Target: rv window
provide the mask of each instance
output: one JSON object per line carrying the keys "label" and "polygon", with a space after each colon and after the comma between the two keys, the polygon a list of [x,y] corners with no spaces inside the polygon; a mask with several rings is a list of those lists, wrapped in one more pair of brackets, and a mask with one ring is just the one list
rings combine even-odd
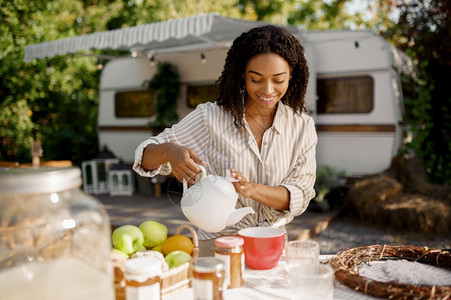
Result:
{"label": "rv window", "polygon": [[134,91],[130,92],[120,92],[115,94],[115,116],[118,118],[128,118],[151,117],[154,113],[153,94],[148,91]]}
{"label": "rv window", "polygon": [[317,90],[318,94],[317,109],[318,114],[331,114],[368,113],[372,111],[374,106],[374,82],[372,77],[368,76],[361,76],[357,77],[327,78],[317,79]]}
{"label": "rv window", "polygon": [[219,95],[220,94],[215,84],[211,85],[204,85],[188,86],[187,91],[187,102],[189,107],[195,107],[199,104],[207,102],[215,102]]}

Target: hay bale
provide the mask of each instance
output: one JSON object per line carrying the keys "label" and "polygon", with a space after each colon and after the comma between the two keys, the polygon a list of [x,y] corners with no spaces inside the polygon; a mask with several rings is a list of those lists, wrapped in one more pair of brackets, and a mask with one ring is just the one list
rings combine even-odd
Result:
{"label": "hay bale", "polygon": [[383,173],[397,180],[404,186],[406,191],[416,192],[418,188],[422,186],[427,183],[427,178],[425,169],[423,164],[419,158],[415,156],[397,156],[392,159],[390,167]]}
{"label": "hay bale", "polygon": [[382,173],[397,180],[403,185],[404,192],[408,193],[425,195],[444,200],[451,204],[451,186],[444,186],[428,183],[425,168],[421,160],[415,156],[397,156],[393,158],[390,167]]}
{"label": "hay bale", "polygon": [[402,185],[396,180],[383,174],[364,178],[356,182],[355,182],[348,192],[345,198],[345,204],[355,208],[361,217],[366,219],[368,218],[377,220],[380,217],[378,213],[375,213],[375,210],[379,210],[379,207],[385,202],[400,195],[402,191]]}
{"label": "hay bale", "polygon": [[[445,197],[437,197],[437,191],[433,191],[433,186],[424,181],[420,171],[418,176],[408,174],[419,167],[416,162],[410,165],[412,167],[404,168],[398,167],[408,165],[400,160],[396,160],[397,166],[392,166],[391,170],[383,174],[371,176],[358,181],[351,187],[346,196],[345,203],[356,210],[363,221],[386,227],[413,232],[436,233],[444,233],[451,232],[451,201],[448,201],[449,195]],[[416,183],[419,188],[412,188]],[[397,176],[398,180],[391,176]],[[405,185],[409,185],[408,189]],[[442,189],[439,193],[443,193]]]}
{"label": "hay bale", "polygon": [[380,205],[380,213],[384,213],[386,224],[395,229],[400,229],[413,232],[436,233],[444,233],[451,232],[451,206],[444,202],[430,197],[418,194],[402,194],[399,198],[395,198],[388,202]]}

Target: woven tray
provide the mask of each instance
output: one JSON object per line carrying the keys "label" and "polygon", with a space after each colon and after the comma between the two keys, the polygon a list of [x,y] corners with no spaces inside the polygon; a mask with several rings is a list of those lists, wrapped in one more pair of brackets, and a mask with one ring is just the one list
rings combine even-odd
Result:
{"label": "woven tray", "polygon": [[[167,294],[180,288],[187,287],[190,285],[190,280],[192,276],[190,268],[190,262],[188,262],[175,268],[170,269],[162,274],[161,278],[160,291],[161,295]],[[114,264],[114,277],[115,281],[114,283],[116,296],[116,300],[126,300],[125,285],[125,280],[123,272],[123,265],[118,264]],[[199,251],[199,246],[198,237],[195,229],[188,225],[184,224],[179,227],[176,232],[176,235],[180,235],[183,230],[188,230],[191,234],[194,247],[192,255],[194,261],[197,259]]]}
{"label": "woven tray", "polygon": [[403,284],[395,282],[383,282],[370,279],[359,274],[359,269],[363,264],[375,261],[392,260],[405,260],[418,262],[442,268],[447,270],[451,270],[451,254],[448,249],[444,250],[407,245],[372,245],[372,246],[352,248],[341,252],[329,260],[329,264],[335,269],[335,279],[346,286],[354,290],[368,295],[390,299],[451,299],[451,285],[445,286],[432,286]]}

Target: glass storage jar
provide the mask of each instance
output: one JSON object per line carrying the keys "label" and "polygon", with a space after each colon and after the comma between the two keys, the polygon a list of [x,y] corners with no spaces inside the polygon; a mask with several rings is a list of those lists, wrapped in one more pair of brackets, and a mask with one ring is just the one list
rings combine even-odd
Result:
{"label": "glass storage jar", "polygon": [[0,170],[0,292],[5,299],[101,299],[114,300],[113,271],[110,257],[111,245],[111,228],[109,218],[101,203],[94,198],[83,193],[80,189],[81,183],[81,172],[78,168],[31,168]]}
{"label": "glass storage jar", "polygon": [[223,261],[225,266],[225,277],[226,285],[228,289],[239,287],[243,285],[244,281],[243,276],[245,267],[244,252],[243,247],[244,241],[241,237],[235,236],[224,236],[216,238],[215,243],[215,257]]}
{"label": "glass storage jar", "polygon": [[192,282],[194,300],[223,300],[223,293],[225,289],[225,273],[223,261],[213,257],[200,257],[192,263]]}
{"label": "glass storage jar", "polygon": [[128,259],[125,263],[125,271],[124,273],[126,281],[126,300],[161,300],[161,292],[160,290],[162,269],[160,260],[154,257],[137,257]]}

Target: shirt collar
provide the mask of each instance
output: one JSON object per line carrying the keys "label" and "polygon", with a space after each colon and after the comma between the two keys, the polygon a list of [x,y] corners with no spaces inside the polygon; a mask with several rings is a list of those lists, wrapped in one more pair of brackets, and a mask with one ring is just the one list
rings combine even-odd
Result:
{"label": "shirt collar", "polygon": [[[287,118],[286,113],[287,115],[287,111],[285,105],[281,102],[283,101],[279,101],[277,104],[276,113],[273,123],[272,129],[273,127],[275,131],[279,134],[281,134],[285,121],[286,123]],[[245,124],[246,124],[243,128],[239,129],[237,127],[236,132],[239,132],[240,130],[244,130],[246,131],[247,122],[245,120]]]}
{"label": "shirt collar", "polygon": [[282,131],[283,125],[286,121],[286,111],[283,103],[279,100],[278,104],[277,105],[275,117],[273,123],[273,127],[276,131],[276,132],[280,134]]}

